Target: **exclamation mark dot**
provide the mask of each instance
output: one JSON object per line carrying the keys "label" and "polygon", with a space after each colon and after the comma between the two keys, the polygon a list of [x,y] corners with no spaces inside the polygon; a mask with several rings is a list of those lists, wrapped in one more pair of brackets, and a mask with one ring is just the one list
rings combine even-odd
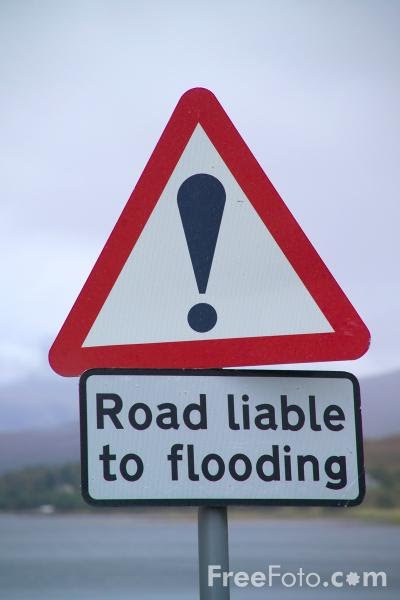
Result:
{"label": "exclamation mark dot", "polygon": [[[178,206],[190,256],[199,293],[204,295],[206,292],[226,199],[225,189],[219,179],[207,174],[196,174],[185,180],[179,188],[177,198]],[[190,308],[187,318],[190,327],[197,332],[206,332],[211,330],[217,322],[217,313],[214,307],[207,303],[198,303]]]}

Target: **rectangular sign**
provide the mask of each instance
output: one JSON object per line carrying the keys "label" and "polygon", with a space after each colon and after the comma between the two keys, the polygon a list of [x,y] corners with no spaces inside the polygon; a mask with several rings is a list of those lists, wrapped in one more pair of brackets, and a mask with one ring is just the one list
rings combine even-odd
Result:
{"label": "rectangular sign", "polygon": [[108,369],[99,369],[85,372],[80,381],[80,393],[83,496],[88,503],[103,505],[191,505],[214,504],[317,505],[355,505],[361,502],[365,493],[359,386],[355,376],[342,372],[232,370],[199,371],[193,370],[175,371]]}

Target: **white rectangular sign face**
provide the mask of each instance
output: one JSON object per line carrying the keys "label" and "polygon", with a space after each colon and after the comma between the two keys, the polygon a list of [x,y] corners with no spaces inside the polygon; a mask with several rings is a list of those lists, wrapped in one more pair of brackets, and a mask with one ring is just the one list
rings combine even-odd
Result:
{"label": "white rectangular sign face", "polygon": [[217,370],[213,371],[146,371],[103,369],[85,372],[80,381],[82,463],[82,486],[84,498],[91,503],[105,505],[146,504],[188,504],[353,505],[361,502],[365,492],[362,446],[359,386],[354,376],[343,372]]}

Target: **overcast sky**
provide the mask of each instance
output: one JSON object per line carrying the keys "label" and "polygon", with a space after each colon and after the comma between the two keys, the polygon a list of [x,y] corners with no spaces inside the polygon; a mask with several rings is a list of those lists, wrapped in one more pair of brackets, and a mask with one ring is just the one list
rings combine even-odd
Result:
{"label": "overcast sky", "polygon": [[400,101],[400,3],[395,0],[247,1],[157,2],[113,1],[81,2],[2,1],[0,5],[1,159],[1,236],[0,383],[49,372],[47,352],[118,217],[182,92],[194,86],[206,86],[216,94],[246,142],[371,331],[373,344],[366,357],[352,363],[323,365],[329,368],[344,367],[360,375],[382,372],[400,367],[400,211],[399,207]]}

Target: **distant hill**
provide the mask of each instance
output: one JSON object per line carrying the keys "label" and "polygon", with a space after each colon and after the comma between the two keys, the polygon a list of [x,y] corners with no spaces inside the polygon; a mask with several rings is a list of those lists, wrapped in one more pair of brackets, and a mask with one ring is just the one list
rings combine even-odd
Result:
{"label": "distant hill", "polygon": [[[38,466],[30,466],[13,470],[6,473],[0,474],[0,510],[44,510],[52,512],[54,510],[88,510],[83,501],[80,490],[80,463],[76,461],[65,464],[49,464],[49,460],[58,462],[61,456],[59,452],[62,447],[55,445],[56,452],[47,452],[44,465]],[[389,508],[393,519],[393,510],[397,511],[400,507],[400,469],[399,465],[400,451],[400,435],[378,440],[370,440],[365,443],[367,474],[370,480],[367,486],[367,493],[363,506],[366,510],[379,509],[380,515],[387,519],[389,513],[381,513]],[[36,439],[26,435],[27,446],[25,451],[32,451],[32,444]],[[320,512],[320,516],[332,514],[327,510]],[[20,453],[19,458],[27,461],[28,454],[23,457]],[[29,459],[34,458],[31,452]],[[304,508],[301,514],[304,516]],[[54,439],[50,441],[54,444]]]}
{"label": "distant hill", "polygon": [[79,428],[78,423],[71,423],[49,430],[31,430],[16,432],[0,432],[0,474],[6,472],[28,466],[45,465],[58,465],[70,462],[79,462],[80,450]]}
{"label": "distant hill", "polygon": [[[71,423],[51,430],[36,430],[17,432],[0,432],[0,474],[6,472],[29,466],[46,465],[58,465],[69,463],[80,462],[80,450],[79,427],[78,423]],[[365,462],[367,469],[373,470],[383,468],[399,468],[400,462],[400,434],[380,439],[367,439],[364,444],[365,456]]]}
{"label": "distant hill", "polygon": [[364,445],[365,461],[366,467],[371,470],[379,469],[383,468],[400,470],[400,435],[391,436],[379,439],[374,439],[366,440]]}
{"label": "distant hill", "polygon": [[360,379],[364,437],[368,438],[373,437],[383,437],[393,434],[400,433],[400,369],[393,372],[371,377]]}
{"label": "distant hill", "polygon": [[[0,431],[15,431],[39,429],[51,429],[69,422],[79,421],[78,402],[78,378],[63,378],[51,373],[43,375],[0,386]],[[368,438],[375,437],[383,437],[393,434],[400,433],[400,370],[394,372],[366,378],[360,380],[361,387],[364,435]],[[331,367],[333,371],[335,367],[333,362]]]}
{"label": "distant hill", "polygon": [[36,429],[52,429],[65,423],[78,421],[79,417],[78,384],[78,378],[62,378],[49,371],[45,374],[32,376],[28,378],[8,383],[3,383],[0,387],[0,431],[16,431]]}
{"label": "distant hill", "polygon": [[[78,391],[77,378],[65,378],[45,376],[0,387],[0,473],[14,469],[32,465],[57,465],[62,463],[79,461]],[[366,444],[367,465],[375,465],[376,461],[382,460],[400,463],[400,370],[392,373],[361,379],[362,408],[364,437],[369,440]],[[370,438],[386,438],[374,442]]]}

